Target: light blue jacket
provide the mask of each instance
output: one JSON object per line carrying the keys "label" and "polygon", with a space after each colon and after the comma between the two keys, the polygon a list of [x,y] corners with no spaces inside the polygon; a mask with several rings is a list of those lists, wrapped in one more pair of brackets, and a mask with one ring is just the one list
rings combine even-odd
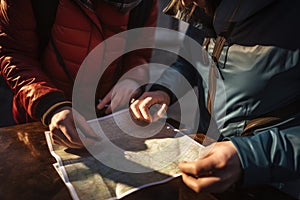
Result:
{"label": "light blue jacket", "polygon": [[[212,27],[208,27],[202,24],[203,20],[193,18],[190,22],[201,30],[189,29],[186,35],[190,35],[201,43],[204,39],[196,36],[205,34],[210,37],[221,33],[227,30],[229,21],[234,23],[234,27],[230,34],[226,44],[222,51],[218,64],[219,75],[218,79],[221,87],[217,87],[217,91],[214,108],[218,129],[221,135],[220,139],[230,139],[237,148],[243,170],[243,186],[248,187],[257,185],[270,184],[295,197],[300,199],[300,111],[296,110],[294,114],[277,124],[255,131],[253,136],[239,137],[247,121],[286,106],[300,98],[300,38],[300,24],[298,20],[300,16],[300,0],[222,0],[215,13],[213,20]],[[186,39],[182,46],[182,50],[188,60],[180,58],[161,77],[157,84],[166,87],[164,88],[170,95],[173,102],[187,92],[183,86],[184,79],[188,80],[191,85],[199,87],[200,130],[206,130],[209,119],[206,104],[208,85],[206,74],[200,69],[205,66],[202,53],[197,50],[198,56],[195,56],[195,50]],[[212,38],[207,48],[208,55],[211,55],[216,40]],[[151,89],[162,89],[158,86]],[[176,90],[176,97],[173,95]]]}

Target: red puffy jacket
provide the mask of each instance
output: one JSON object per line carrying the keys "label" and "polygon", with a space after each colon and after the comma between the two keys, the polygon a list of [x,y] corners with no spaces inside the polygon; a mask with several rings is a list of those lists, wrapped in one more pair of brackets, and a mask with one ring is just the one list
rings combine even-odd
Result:
{"label": "red puffy jacket", "polygon": [[[67,100],[71,100],[73,83],[69,81],[62,67],[59,63],[52,46],[48,44],[43,55],[41,61],[39,61],[39,42],[36,30],[36,22],[32,9],[31,0],[6,0],[1,3],[0,41],[1,69],[2,73],[8,84],[14,92],[13,107],[14,120],[18,123],[40,120],[43,114],[53,105]],[[104,40],[127,29],[129,13],[123,14],[119,12],[115,8],[100,0],[95,3],[91,9],[79,1],[71,0],[60,0],[57,10],[56,20],[52,28],[52,37],[66,65],[68,71],[74,79],[80,66],[90,51]],[[144,64],[148,62],[151,55],[150,51],[139,51],[126,54],[122,59],[122,74],[136,66]],[[113,82],[116,71],[117,62],[113,62],[100,80],[100,98],[106,95],[113,86]],[[155,26],[157,19],[157,0],[154,0],[151,12],[145,26]],[[133,77],[127,77],[138,81],[143,81],[148,78],[148,71],[140,69],[136,71]]]}

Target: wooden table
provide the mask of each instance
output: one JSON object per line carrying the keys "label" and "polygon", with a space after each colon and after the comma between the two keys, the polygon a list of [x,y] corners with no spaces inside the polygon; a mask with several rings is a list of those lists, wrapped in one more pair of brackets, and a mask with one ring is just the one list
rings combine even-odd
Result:
{"label": "wooden table", "polygon": [[51,155],[48,149],[44,135],[45,127],[39,123],[27,123],[29,124],[18,125],[4,128],[0,128],[0,158],[1,162],[0,169],[0,199],[71,199],[68,190],[51,164],[55,163],[55,159]]}
{"label": "wooden table", "polygon": [[[62,181],[53,167],[52,164],[56,162],[49,152],[44,135],[45,127],[40,123],[36,122],[26,124],[0,128],[0,158],[1,162],[0,167],[0,199],[5,200],[10,199],[14,200],[19,199],[42,199],[55,199],[53,200],[61,199],[65,200],[72,199],[67,188]],[[184,185],[179,177],[167,183],[153,186],[137,191],[124,198],[124,200],[174,200],[178,199],[183,200],[191,200],[195,199],[199,200],[234,199],[291,199],[276,190],[269,187],[254,188],[246,190],[230,191],[220,194],[210,194],[204,193],[196,194]]]}

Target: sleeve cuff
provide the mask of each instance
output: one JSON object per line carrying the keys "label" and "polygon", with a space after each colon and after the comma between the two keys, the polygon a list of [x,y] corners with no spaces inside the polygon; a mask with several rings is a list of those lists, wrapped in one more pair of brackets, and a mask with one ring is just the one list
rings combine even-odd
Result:
{"label": "sleeve cuff", "polygon": [[169,95],[170,99],[170,105],[171,105],[177,101],[177,98],[176,97],[171,90],[168,89],[168,88],[158,84],[154,84],[150,87],[149,91],[156,91],[160,90],[165,92]]}
{"label": "sleeve cuff", "polygon": [[243,170],[242,187],[248,187],[265,184],[269,183],[271,176],[268,156],[267,158],[264,147],[262,143],[269,140],[263,136],[267,134],[262,134],[257,137],[258,135],[254,136],[244,137],[237,137],[225,138],[228,140],[232,141],[238,151],[238,155],[240,159]]}
{"label": "sleeve cuff", "polygon": [[72,104],[70,101],[62,101],[64,102],[59,102],[50,107],[43,115],[41,119],[41,120],[43,124],[43,125],[48,126],[50,123],[52,117],[55,111],[60,108],[66,106],[70,106],[71,108]]}
{"label": "sleeve cuff", "polygon": [[[45,119],[44,115],[50,108],[59,103],[63,102],[67,102],[65,97],[64,97],[63,93],[57,92],[52,92],[48,94],[44,96],[43,96],[36,107],[35,112],[35,117],[40,120],[43,118]],[[43,120],[41,121],[45,124],[43,121],[45,120]],[[68,104],[71,105],[71,103]]]}

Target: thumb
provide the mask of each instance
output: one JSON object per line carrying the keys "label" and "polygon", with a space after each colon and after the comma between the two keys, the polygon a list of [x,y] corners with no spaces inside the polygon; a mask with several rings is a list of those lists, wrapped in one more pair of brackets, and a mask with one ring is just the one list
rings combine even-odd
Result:
{"label": "thumb", "polygon": [[208,157],[207,158],[196,160],[198,161],[190,162],[185,162],[179,163],[179,167],[180,169],[183,173],[191,175],[195,177],[201,177],[210,175],[213,170],[214,172],[215,166],[213,160]]}

